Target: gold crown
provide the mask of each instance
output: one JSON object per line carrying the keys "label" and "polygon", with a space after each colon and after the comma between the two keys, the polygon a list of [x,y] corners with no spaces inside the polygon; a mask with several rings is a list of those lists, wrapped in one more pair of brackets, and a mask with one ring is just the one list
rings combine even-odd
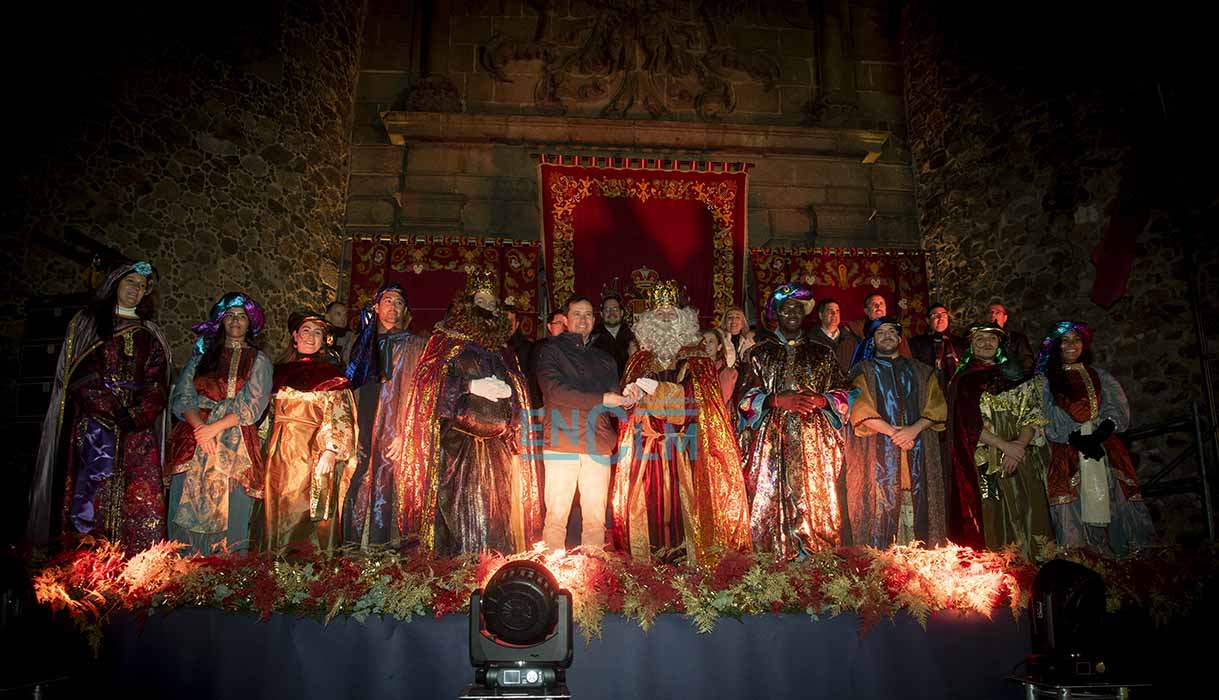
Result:
{"label": "gold crown", "polygon": [[490,270],[485,268],[481,269],[468,270],[466,288],[466,292],[472,296],[480,292],[486,292],[498,298],[498,285],[494,273]]}
{"label": "gold crown", "polygon": [[678,307],[681,290],[676,282],[671,280],[658,283],[650,288],[647,293],[647,301],[649,309],[655,309],[665,306]]}

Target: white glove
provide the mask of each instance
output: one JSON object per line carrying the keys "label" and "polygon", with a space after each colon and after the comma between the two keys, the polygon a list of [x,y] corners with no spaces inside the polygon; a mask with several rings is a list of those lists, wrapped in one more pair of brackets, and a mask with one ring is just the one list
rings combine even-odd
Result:
{"label": "white glove", "polygon": [[637,385],[648,395],[654,394],[659,384],[657,380],[647,377],[641,377],[632,382]]}
{"label": "white glove", "polygon": [[476,379],[470,381],[470,393],[492,401],[510,398],[512,394],[511,388],[503,381],[495,377],[488,377],[484,378]]}

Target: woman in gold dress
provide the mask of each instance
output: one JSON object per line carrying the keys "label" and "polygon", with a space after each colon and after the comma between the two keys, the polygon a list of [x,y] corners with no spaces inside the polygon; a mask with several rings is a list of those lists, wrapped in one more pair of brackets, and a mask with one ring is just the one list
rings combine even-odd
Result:
{"label": "woman in gold dress", "polygon": [[257,545],[268,551],[287,546],[309,544],[328,551],[341,542],[341,530],[337,525],[338,507],[345,484],[345,465],[355,453],[356,431],[354,420],[355,405],[348,381],[341,370],[328,361],[325,354],[327,328],[326,321],[320,314],[293,313],[288,324],[293,344],[293,360],[275,365],[271,415],[272,425],[266,451],[263,512],[251,525]]}

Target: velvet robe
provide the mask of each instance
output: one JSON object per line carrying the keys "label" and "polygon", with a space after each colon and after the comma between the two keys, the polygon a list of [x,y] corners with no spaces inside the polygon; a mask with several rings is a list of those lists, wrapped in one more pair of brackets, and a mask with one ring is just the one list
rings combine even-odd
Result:
{"label": "velvet robe", "polygon": [[[59,361],[41,442],[29,517],[29,534],[33,542],[44,543],[53,531],[97,535],[123,542],[129,555],[165,538],[165,501],[160,479],[167,419],[169,350],[159,329],[150,321],[116,319],[114,334],[109,339],[98,339],[89,311],[78,313],[69,324]],[[52,516],[58,524],[51,528]]]}

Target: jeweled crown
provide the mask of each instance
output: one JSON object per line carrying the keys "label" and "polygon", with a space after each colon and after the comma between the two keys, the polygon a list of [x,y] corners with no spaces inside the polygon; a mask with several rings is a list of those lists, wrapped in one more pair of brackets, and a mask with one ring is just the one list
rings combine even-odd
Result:
{"label": "jeweled crown", "polygon": [[665,306],[678,307],[681,294],[680,286],[674,281],[669,280],[657,284],[651,287],[647,293],[647,300],[649,309],[655,309]]}
{"label": "jeweled crown", "polygon": [[498,285],[494,273],[490,270],[484,268],[480,268],[469,271],[466,286],[466,292],[472,296],[480,292],[485,292],[498,297]]}

